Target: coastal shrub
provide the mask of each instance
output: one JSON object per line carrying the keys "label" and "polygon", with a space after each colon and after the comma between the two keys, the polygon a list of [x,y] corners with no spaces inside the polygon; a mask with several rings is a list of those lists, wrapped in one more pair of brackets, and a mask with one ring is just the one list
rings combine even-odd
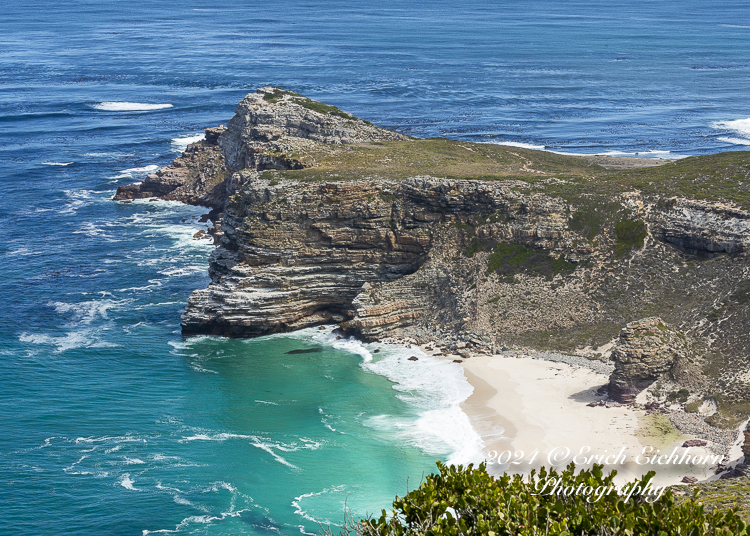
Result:
{"label": "coastal shrub", "polygon": [[688,390],[684,388],[672,392],[668,394],[667,399],[673,402],[675,401],[684,403],[689,398],[690,394]]}
{"label": "coastal shrub", "polygon": [[544,251],[531,248],[521,244],[499,243],[494,245],[488,259],[488,266],[487,273],[494,272],[502,276],[510,277],[518,273],[525,272],[545,277],[550,280],[557,274],[571,272],[575,269],[576,265],[561,258],[554,258]]}
{"label": "coastal shrub", "polygon": [[615,232],[616,242],[614,247],[616,256],[621,257],[630,251],[635,247],[639,248],[643,246],[645,238],[647,234],[645,223],[641,220],[622,220],[615,225]]}
{"label": "coastal shrub", "polygon": [[275,103],[282,97],[286,95],[289,95],[297,97],[302,97],[302,95],[294,92],[284,90],[282,89],[276,88],[270,93],[266,93],[263,97],[264,100],[268,102]]}
{"label": "coastal shrub", "polygon": [[491,536],[636,536],[743,536],[748,534],[746,525],[734,510],[705,511],[695,496],[678,504],[669,488],[656,500],[656,494],[633,494],[628,498],[625,493],[633,484],[645,489],[655,472],[650,472],[640,480],[626,485],[621,496],[615,492],[603,493],[598,501],[592,493],[545,493],[544,482],[560,479],[559,488],[579,490],[607,488],[613,485],[615,471],[606,476],[601,465],[576,473],[573,463],[559,473],[552,469],[541,468],[538,474],[533,471],[528,479],[508,474],[496,479],[489,475],[484,464],[478,467],[448,466],[438,462],[439,473],[428,476],[419,488],[395,499],[391,513],[382,510],[381,517],[362,520],[359,524],[345,529],[345,533],[369,536],[433,535],[438,536],[486,535]]}

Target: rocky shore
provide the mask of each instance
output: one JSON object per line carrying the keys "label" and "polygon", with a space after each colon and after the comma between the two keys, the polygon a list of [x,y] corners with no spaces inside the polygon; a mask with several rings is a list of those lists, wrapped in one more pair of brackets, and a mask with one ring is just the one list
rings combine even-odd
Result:
{"label": "rocky shore", "polygon": [[655,401],[677,397],[689,409],[713,400],[717,411],[699,418],[732,429],[747,413],[744,405],[750,398],[750,328],[750,266],[746,260],[750,241],[750,196],[732,185],[750,183],[750,159],[745,152],[709,156],[644,167],[521,149],[440,139],[418,140],[373,125],[339,109],[278,88],[265,87],[243,99],[227,126],[206,130],[206,140],[190,146],[182,156],[141,183],[118,188],[117,200],[156,196],[211,207],[221,219],[214,232],[219,246],[211,257],[209,287],[195,291],[182,318],[183,333],[245,337],[287,331],[330,322],[339,323],[344,331],[366,340],[397,338],[423,343],[457,355],[505,353],[521,348],[572,355],[571,359],[604,371],[614,368],[608,392],[619,403],[632,402],[644,388]]}

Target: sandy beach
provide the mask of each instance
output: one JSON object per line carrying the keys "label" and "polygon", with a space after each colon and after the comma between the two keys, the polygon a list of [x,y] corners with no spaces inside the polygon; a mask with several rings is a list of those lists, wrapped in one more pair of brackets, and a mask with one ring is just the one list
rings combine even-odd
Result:
{"label": "sandy beach", "polygon": [[[655,485],[677,484],[686,476],[692,476],[701,481],[714,477],[716,453],[704,447],[682,448],[683,441],[694,438],[679,433],[663,415],[648,415],[645,410],[629,406],[587,406],[604,398],[596,390],[608,382],[608,376],[587,368],[525,356],[489,355],[477,354],[461,362],[466,377],[475,390],[463,404],[463,408],[483,440],[488,461],[488,471],[497,475],[506,471],[527,473],[533,468],[554,465],[564,467],[571,461],[575,461],[577,467],[590,467],[595,463],[604,463],[606,470],[617,469],[617,483],[634,480],[652,470],[656,472]],[[460,356],[436,355],[443,359],[455,359]]]}

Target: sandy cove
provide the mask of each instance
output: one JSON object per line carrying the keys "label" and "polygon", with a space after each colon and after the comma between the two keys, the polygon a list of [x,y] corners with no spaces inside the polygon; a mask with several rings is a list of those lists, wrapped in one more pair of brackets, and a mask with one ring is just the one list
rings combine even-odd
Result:
{"label": "sandy cove", "polygon": [[[652,470],[656,471],[655,485],[677,484],[687,475],[702,481],[714,477],[716,463],[675,463],[667,458],[675,450],[681,460],[688,449],[682,447],[684,440],[693,438],[681,434],[655,416],[648,416],[646,411],[627,406],[615,407],[591,407],[586,404],[602,400],[595,391],[609,381],[607,376],[587,368],[525,356],[487,355],[477,354],[461,362],[466,377],[475,392],[461,405],[483,440],[485,454],[523,451],[521,463],[506,465],[495,463],[488,464],[488,470],[495,475],[505,471],[526,473],[531,469],[557,461],[559,467],[564,467],[577,453],[579,462],[585,457],[589,463],[576,463],[576,467],[589,467],[597,462],[592,456],[612,456],[607,461],[614,462],[622,450],[626,463],[605,463],[605,470],[617,469],[617,483],[630,481]],[[709,449],[691,446],[689,456],[716,456]],[[649,446],[661,459],[661,463],[646,463],[648,458],[642,454]],[[457,359],[461,356],[439,355],[423,347],[425,353],[443,359]],[[740,456],[736,447],[730,455],[733,461]],[[520,461],[514,453],[512,461]],[[528,461],[536,450],[533,462]]]}

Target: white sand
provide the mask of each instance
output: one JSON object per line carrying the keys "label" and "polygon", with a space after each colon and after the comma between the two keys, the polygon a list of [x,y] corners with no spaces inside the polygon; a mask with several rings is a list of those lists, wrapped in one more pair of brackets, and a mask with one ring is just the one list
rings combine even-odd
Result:
{"label": "white sand", "polygon": [[[555,462],[560,467],[565,467],[572,457],[583,452],[578,459],[587,458],[586,463],[576,463],[576,467],[589,467],[597,462],[590,457],[612,455],[609,461],[613,462],[623,448],[627,463],[605,463],[605,470],[618,469],[617,483],[633,480],[651,470],[656,470],[655,485],[675,484],[688,474],[702,480],[713,475],[712,464],[688,465],[684,463],[638,464],[635,460],[639,455],[642,463],[648,459],[642,456],[645,445],[657,445],[663,454],[670,455],[675,448],[681,458],[687,449],[680,447],[685,438],[672,437],[672,445],[662,445],[639,439],[637,432],[644,422],[646,412],[628,407],[587,407],[588,402],[601,400],[594,391],[608,381],[608,377],[584,368],[526,357],[518,358],[476,355],[462,362],[468,380],[475,389],[473,395],[462,405],[485,444],[485,453],[492,458],[493,452],[522,451],[526,459],[519,464],[488,464],[488,470],[497,475],[505,471],[529,473],[530,469]],[[692,447],[689,452],[691,456],[711,454],[707,449]],[[532,464],[528,460],[535,450],[537,454]],[[439,356],[451,359],[457,356]]]}

